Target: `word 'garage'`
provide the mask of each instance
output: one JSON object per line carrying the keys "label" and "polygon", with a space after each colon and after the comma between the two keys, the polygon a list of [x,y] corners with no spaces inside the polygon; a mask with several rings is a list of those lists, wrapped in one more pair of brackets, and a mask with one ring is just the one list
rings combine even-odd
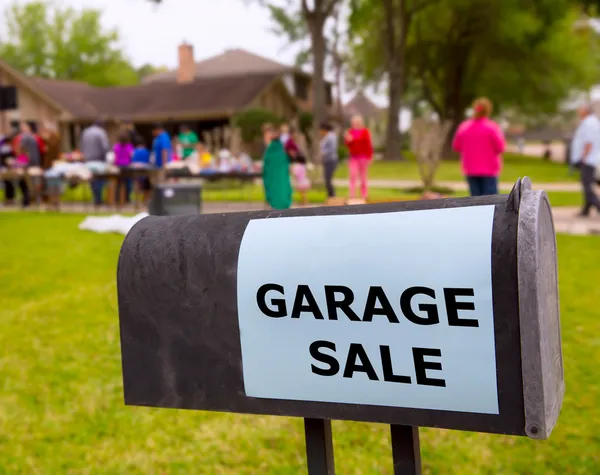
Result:
{"label": "word 'garage'", "polygon": [[[311,314],[316,320],[338,320],[341,314],[353,322],[372,322],[375,316],[386,317],[390,323],[400,323],[399,316],[381,286],[370,286],[365,305],[361,312],[357,313],[352,307],[355,298],[352,289],[344,286],[324,286],[326,309],[320,308],[309,285],[298,285],[295,291],[295,295],[290,314],[286,304],[284,287],[277,284],[264,284],[257,291],[256,298],[258,307],[265,316],[273,318],[279,318],[290,317],[297,320],[303,314]],[[409,321],[418,325],[435,325],[440,323],[440,318],[438,306],[435,302],[436,295],[433,289],[426,287],[410,287],[402,292],[399,297],[399,305],[402,315]],[[443,291],[447,317],[448,325],[459,327],[478,327],[480,323],[475,319],[459,318],[459,310],[475,310],[474,302],[462,301],[457,301],[457,297],[474,297],[474,290],[470,288],[444,288]],[[417,308],[425,315],[417,315],[413,308],[412,301],[414,297],[423,295],[434,300],[430,303],[420,303]]]}
{"label": "word 'garage'", "polygon": [[[256,294],[256,302],[261,312],[267,317],[277,319],[284,318],[299,319],[303,316],[312,317],[317,320],[326,320],[335,321],[345,317],[352,322],[372,322],[375,317],[387,319],[389,323],[396,324],[400,323],[399,315],[413,324],[427,326],[441,324],[435,289],[415,286],[405,289],[394,299],[390,299],[381,286],[369,286],[365,304],[360,309],[356,307],[354,292],[349,287],[334,285],[327,285],[322,288],[325,298],[325,308],[320,307],[309,285],[299,285],[295,288],[291,308],[286,303],[284,286],[272,283],[261,285]],[[312,364],[311,369],[314,374],[321,376],[337,376],[340,372],[344,378],[351,378],[358,373],[363,373],[372,381],[381,381],[408,384],[413,384],[413,378],[408,375],[395,374],[392,364],[391,347],[384,345],[380,345],[378,355],[368,355],[364,347],[359,343],[350,343],[344,363],[340,364],[336,356],[337,345],[331,341],[319,340],[312,343],[307,351],[317,364]],[[479,327],[478,319],[459,317],[459,311],[475,311],[474,288],[443,288],[443,295],[447,324],[452,327]],[[441,349],[412,347],[412,357],[415,377],[414,382],[419,385],[446,387],[445,379],[435,378],[427,374],[427,370],[442,371],[442,362],[429,361],[425,358],[442,358]],[[423,295],[432,301],[425,303],[416,304],[419,314],[414,311],[413,298]],[[375,357],[381,362],[382,374],[378,374],[373,363]],[[457,299],[471,297],[471,302]],[[396,309],[392,302],[397,303]]]}

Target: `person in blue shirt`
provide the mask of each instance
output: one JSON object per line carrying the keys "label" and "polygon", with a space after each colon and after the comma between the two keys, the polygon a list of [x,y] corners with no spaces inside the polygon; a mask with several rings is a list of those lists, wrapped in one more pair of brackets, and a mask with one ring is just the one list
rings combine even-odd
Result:
{"label": "person in blue shirt", "polygon": [[580,119],[580,123],[575,133],[571,146],[572,163],[580,168],[581,180],[583,191],[584,204],[579,216],[584,217],[588,217],[592,207],[596,208],[600,213],[600,200],[593,190],[595,178],[596,169],[600,164],[600,121],[593,112],[591,105],[585,105],[579,108],[578,113]]}
{"label": "person in blue shirt", "polygon": [[154,163],[157,168],[162,168],[171,160],[172,150],[171,140],[163,125],[158,123],[154,125],[153,132],[154,139],[152,148],[154,153]]}
{"label": "person in blue shirt", "polygon": [[[150,162],[150,153],[142,139],[138,137],[135,143],[136,147],[132,156],[132,166],[150,170],[152,166]],[[143,202],[148,205],[152,188],[149,176],[145,176],[137,179],[136,182],[138,189],[143,195]]]}

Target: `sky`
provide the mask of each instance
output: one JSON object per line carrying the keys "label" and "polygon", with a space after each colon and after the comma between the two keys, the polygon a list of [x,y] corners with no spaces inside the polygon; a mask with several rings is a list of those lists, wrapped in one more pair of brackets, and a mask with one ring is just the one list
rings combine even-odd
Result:
{"label": "sky", "polygon": [[[173,68],[177,67],[177,48],[184,40],[194,46],[195,59],[199,60],[219,54],[228,49],[242,48],[271,59],[290,65],[294,64],[296,50],[271,31],[272,24],[268,10],[264,7],[260,6],[258,0],[163,0],[163,5],[155,5],[147,0],[52,0],[56,4],[65,7],[69,6],[77,9],[92,8],[103,10],[103,22],[106,28],[118,28],[123,49],[134,65],[138,67],[146,63]],[[386,104],[386,97],[376,94],[368,94],[380,107]],[[11,4],[13,0],[0,0],[1,9]],[[344,100],[349,100],[353,93],[344,93]],[[25,3],[25,0],[17,0],[17,3]]]}
{"label": "sky", "polygon": [[[241,48],[285,64],[294,65],[296,50],[271,31],[272,24],[268,10],[260,5],[258,0],[163,0],[163,5],[156,5],[147,0],[50,0],[56,5],[78,9],[91,8],[103,10],[103,23],[106,28],[115,28],[119,31],[122,49],[136,67],[147,63],[172,68],[177,67],[177,47],[184,41],[193,44],[196,61],[224,52],[228,49]],[[368,95],[380,108],[387,105],[385,94],[378,94],[368,91]],[[0,0],[0,12],[13,3],[26,3],[26,0]],[[410,121],[408,111],[401,113],[401,122],[403,130]],[[344,91],[342,100],[347,101],[353,96],[353,92]]]}

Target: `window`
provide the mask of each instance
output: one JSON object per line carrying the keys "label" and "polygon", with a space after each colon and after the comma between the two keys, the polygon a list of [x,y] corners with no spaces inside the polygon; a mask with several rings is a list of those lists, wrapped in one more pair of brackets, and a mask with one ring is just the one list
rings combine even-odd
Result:
{"label": "window", "polygon": [[294,89],[296,97],[303,100],[308,100],[309,94],[309,79],[303,76],[297,75],[294,78]]}

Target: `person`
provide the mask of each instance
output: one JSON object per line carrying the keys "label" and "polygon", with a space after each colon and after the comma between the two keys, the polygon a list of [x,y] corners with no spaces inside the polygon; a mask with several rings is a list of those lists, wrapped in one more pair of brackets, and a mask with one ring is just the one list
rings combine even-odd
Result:
{"label": "person", "polygon": [[199,142],[198,136],[192,131],[188,125],[182,125],[178,139],[181,145],[182,149],[182,159],[184,160],[188,158],[196,151],[196,147]]}
{"label": "person", "polygon": [[517,140],[518,153],[522,155],[524,155],[525,149],[525,138],[522,136],[520,136]]}
{"label": "person", "polygon": [[278,132],[271,124],[266,124],[263,128],[263,134],[266,147],[263,159],[263,182],[266,200],[272,209],[287,209],[291,207],[292,201],[292,190],[289,172],[289,160],[279,136]]}
{"label": "person", "polygon": [[473,117],[460,124],[454,137],[452,145],[453,149],[460,154],[462,171],[467,180],[471,196],[493,195],[498,193],[498,179],[501,169],[502,159],[501,155],[505,149],[505,139],[501,128],[497,123],[489,119],[492,111],[492,103],[486,98],[478,98],[473,105]]}
{"label": "person", "polygon": [[152,146],[154,155],[154,163],[157,168],[161,169],[165,167],[167,163],[171,161],[172,153],[172,147],[170,138],[163,125],[159,123],[154,125],[153,130],[154,141]]}
{"label": "person", "polygon": [[[150,159],[150,154],[141,136],[136,143],[135,149],[132,156],[131,162],[134,167],[150,169],[151,168]],[[151,189],[151,183],[149,177],[141,177],[136,180],[136,184],[143,197],[144,204],[148,204],[150,197]]]}
{"label": "person", "polygon": [[128,136],[129,142],[129,143],[134,144],[138,142],[141,138],[140,134],[139,134],[135,128],[135,126],[132,121],[128,120],[124,120],[123,125],[122,132],[126,134]]}
{"label": "person", "polygon": [[283,123],[280,127],[280,139],[281,143],[285,146],[289,140],[291,135],[291,131],[289,126],[287,123]]}
{"label": "person", "polygon": [[[114,165],[122,170],[127,168],[130,166],[134,149],[133,145],[130,141],[131,134],[121,133],[118,138],[117,142],[114,146],[113,151],[115,156]],[[130,178],[123,178],[119,177],[115,191],[115,201],[121,205],[125,202],[128,202],[130,197],[132,184]]]}
{"label": "person", "polygon": [[199,159],[199,164],[200,168],[204,170],[208,170],[214,168],[214,161],[213,157],[208,150],[206,146],[202,141],[197,144],[197,152]]}
{"label": "person", "polygon": [[[86,162],[106,162],[106,157],[110,149],[110,145],[108,136],[104,128],[102,127],[103,123],[101,120],[96,120],[93,124],[85,129],[82,133],[80,140],[80,150]],[[103,192],[105,184],[105,180],[101,179],[92,178],[90,185],[92,190],[94,205],[99,206],[103,204]]]}
{"label": "person", "polygon": [[[21,133],[18,139],[17,154],[17,161],[19,166],[28,167],[32,168],[41,166],[41,162],[42,152],[39,144],[39,140],[33,133],[29,124],[23,121],[20,126]],[[20,180],[26,184],[19,184],[23,194],[23,207],[29,206],[30,202],[30,191],[25,178]],[[41,191],[41,186],[35,185],[36,191]]]}
{"label": "person", "polygon": [[360,180],[360,190],[362,199],[366,201],[368,196],[368,178],[367,174],[369,164],[373,157],[373,149],[370,131],[365,127],[363,118],[359,115],[355,115],[351,120],[351,128],[345,133],[345,142],[348,148],[350,157],[349,158],[350,185],[349,190],[350,198],[355,198],[356,186],[357,180]]}
{"label": "person", "polygon": [[582,217],[588,217],[593,206],[600,212],[600,201],[593,189],[596,168],[600,163],[600,121],[593,112],[591,105],[584,105],[578,109],[578,114],[580,122],[574,136],[571,146],[572,163],[580,169],[580,174],[584,201],[582,209],[579,215]]}
{"label": "person", "polygon": [[321,159],[323,164],[324,179],[327,191],[328,197],[329,198],[335,197],[335,189],[333,185],[333,177],[338,164],[338,139],[336,134],[331,125],[327,123],[322,123],[320,127],[320,133],[321,137],[320,148]]}
{"label": "person", "polygon": [[171,142],[171,156],[170,161],[173,162],[177,162],[181,160],[182,158],[182,154],[181,156],[182,149],[181,145],[180,145],[177,137],[173,137],[172,141]]}
{"label": "person", "polygon": [[291,163],[298,157],[302,155],[299,147],[297,143],[297,137],[295,129],[288,128],[287,139],[284,140],[283,136],[280,137],[280,140],[284,147],[284,149]]}
{"label": "person", "polygon": [[311,182],[308,176],[306,162],[306,158],[299,154],[292,162],[292,175],[294,179],[294,188],[301,196],[301,202],[304,206],[308,204],[308,192],[311,186]]}

